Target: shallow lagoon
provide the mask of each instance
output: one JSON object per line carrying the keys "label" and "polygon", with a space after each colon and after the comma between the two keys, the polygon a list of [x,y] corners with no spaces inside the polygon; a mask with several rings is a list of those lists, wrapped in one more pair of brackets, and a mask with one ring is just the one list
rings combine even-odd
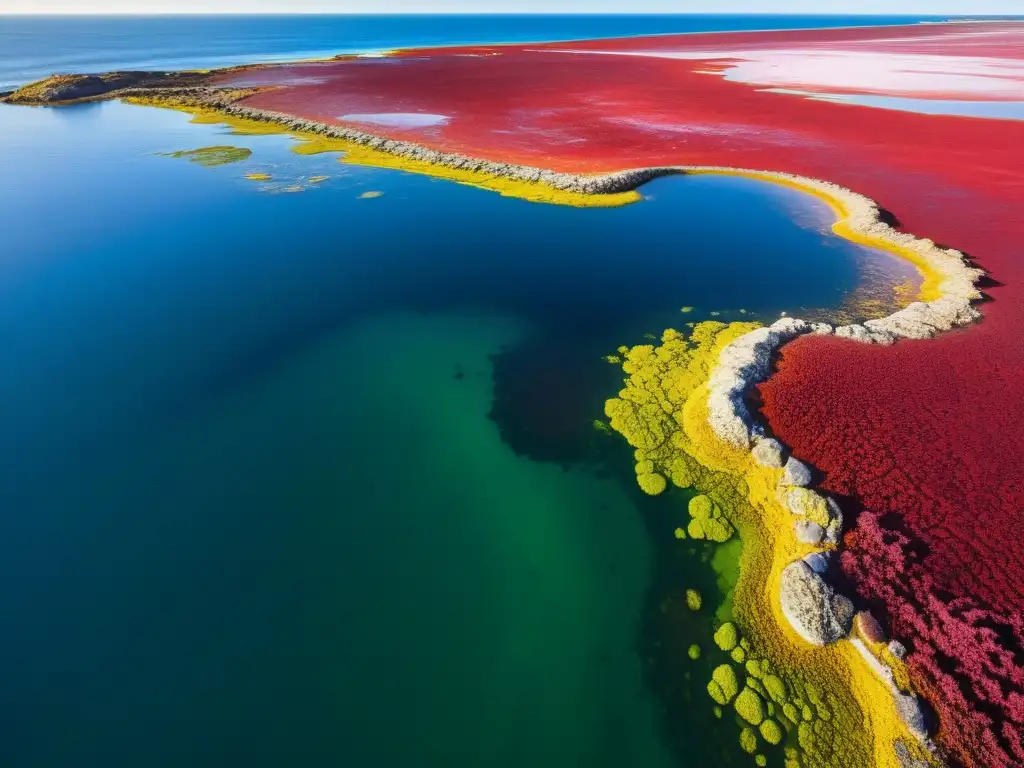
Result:
{"label": "shallow lagoon", "polygon": [[[60,110],[0,108],[0,221],[7,246],[0,260],[0,400],[4,405],[0,476],[0,590],[9,673],[0,700],[16,726],[0,746],[5,765],[210,765],[353,764],[600,766],[726,763],[737,752],[732,724],[709,740],[706,700],[687,722],[674,716],[671,750],[645,672],[651,642],[641,622],[658,551],[685,510],[677,498],[643,499],[634,487],[626,449],[591,428],[621,374],[600,357],[671,326],[709,317],[766,319],[874,299],[913,274],[906,264],[831,237],[825,207],[798,194],[752,181],[711,177],[663,179],[644,187],[645,201],[619,210],[580,210],[538,205],[416,175],[341,165],[330,155],[297,157],[283,136],[239,137],[168,111],[99,103]],[[253,151],[245,162],[209,168],[161,154],[229,143]],[[671,574],[714,594],[715,575],[696,560]],[[243,178],[249,172],[268,173],[268,183]],[[693,621],[710,628],[710,610]],[[708,676],[694,670],[695,691]]]}

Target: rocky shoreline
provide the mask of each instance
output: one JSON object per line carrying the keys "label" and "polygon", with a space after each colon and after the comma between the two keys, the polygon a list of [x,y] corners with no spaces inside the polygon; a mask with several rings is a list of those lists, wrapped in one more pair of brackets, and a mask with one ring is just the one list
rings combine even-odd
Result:
{"label": "rocky shoreline", "polygon": [[821,549],[788,565],[783,572],[778,596],[784,616],[803,640],[818,646],[849,637],[874,670],[890,685],[898,709],[912,734],[933,750],[916,697],[900,691],[892,682],[894,673],[858,639],[852,601],[837,592],[827,581],[830,556],[840,544],[844,518],[836,502],[811,488],[811,469],[790,456],[786,447],[770,436],[746,406],[751,390],[770,376],[774,359],[782,345],[803,334],[830,334],[861,343],[889,345],[905,339],[924,339],[980,319],[980,314],[972,304],[982,296],[976,285],[984,272],[969,265],[962,253],[895,230],[885,221],[876,202],[830,182],[783,173],[710,166],[657,166],[597,174],[562,173],[534,166],[497,162],[431,149],[412,142],[391,139],[349,127],[304,119],[284,113],[245,106],[244,99],[262,89],[216,87],[209,75],[197,73],[116,73],[100,76],[55,76],[0,98],[10,104],[57,105],[101,99],[122,99],[160,106],[213,110],[229,117],[274,124],[286,131],[345,141],[408,160],[473,173],[541,185],[563,192],[587,195],[606,195],[629,192],[658,177],[699,173],[719,173],[747,176],[790,186],[827,200],[841,213],[835,229],[842,236],[902,254],[936,276],[939,296],[929,301],[918,301],[886,317],[838,327],[788,317],[739,337],[723,349],[708,384],[708,422],[722,441],[750,452],[758,465],[785,470],[777,492],[780,502],[794,514],[794,536]]}

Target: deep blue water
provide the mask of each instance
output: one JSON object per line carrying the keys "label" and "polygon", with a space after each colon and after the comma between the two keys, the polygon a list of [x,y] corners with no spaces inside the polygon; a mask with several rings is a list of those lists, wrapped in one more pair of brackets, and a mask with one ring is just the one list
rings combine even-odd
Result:
{"label": "deep blue water", "polygon": [[[825,208],[788,190],[728,177],[666,178],[644,187],[645,201],[612,211],[538,205],[422,176],[339,164],[333,156],[298,157],[284,136],[238,137],[171,111],[102,103],[59,109],[0,107],[0,411],[0,655],[3,659],[1,765],[15,767],[385,765],[594,766],[750,765],[737,746],[735,723],[714,719],[704,688],[713,656],[696,664],[666,712],[649,691],[636,635],[653,562],[648,527],[669,542],[683,503],[669,495],[656,525],[635,487],[628,461],[608,467],[589,426],[622,374],[600,356],[669,327],[724,311],[723,318],[838,306],[853,295],[865,272],[887,285],[905,279],[907,266],[832,237]],[[222,143],[254,150],[244,163],[207,168],[160,154]],[[714,573],[698,557],[686,578],[716,604]],[[692,641],[710,642],[711,618],[695,615]],[[243,178],[251,170],[272,174],[268,184]]]}
{"label": "deep blue water", "polygon": [[103,72],[118,69],[164,69],[209,68],[256,62],[435,45],[577,39],[666,33],[901,24],[947,18],[932,16],[806,15],[591,15],[302,16],[61,17],[0,16],[0,91],[56,73]]}

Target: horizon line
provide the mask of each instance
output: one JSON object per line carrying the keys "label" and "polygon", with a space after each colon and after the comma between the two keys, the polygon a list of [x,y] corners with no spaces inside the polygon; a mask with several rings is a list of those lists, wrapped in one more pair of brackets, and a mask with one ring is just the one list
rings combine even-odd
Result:
{"label": "horizon line", "polygon": [[972,13],[917,14],[911,13],[874,13],[861,11],[804,13],[796,12],[753,12],[749,11],[711,12],[684,11],[678,12],[648,11],[620,12],[552,11],[517,12],[513,11],[484,11],[476,12],[454,11],[440,11],[431,13],[391,11],[375,12],[350,11],[344,12],[304,11],[196,11],[185,12],[163,11],[116,12],[112,11],[78,12],[70,13],[58,11],[0,11],[0,17],[9,16],[37,17],[46,16],[77,17],[138,17],[142,16],[161,17],[256,16],[401,16],[409,17],[464,16],[689,16],[831,17],[864,17],[885,18],[889,17],[957,19],[962,18],[1001,20],[1024,20],[1024,14]]}

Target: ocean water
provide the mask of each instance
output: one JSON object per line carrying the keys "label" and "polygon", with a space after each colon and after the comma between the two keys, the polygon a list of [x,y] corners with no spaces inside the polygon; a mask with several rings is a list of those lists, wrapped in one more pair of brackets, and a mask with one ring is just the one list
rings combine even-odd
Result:
{"label": "ocean water", "polygon": [[563,40],[667,33],[899,24],[944,20],[939,16],[787,15],[688,14],[684,15],[603,15],[299,16],[37,17],[0,15],[0,92],[55,73],[107,72],[116,69],[156,69],[212,68],[231,65],[435,45]]}
{"label": "ocean water", "polygon": [[[0,107],[0,223],[6,246],[0,256],[0,510],[0,649],[6,661],[0,704],[7,725],[0,751],[3,766],[452,765],[610,766],[749,765],[731,721],[713,719],[704,689],[706,661],[669,681],[648,651],[659,646],[644,619],[671,585],[652,583],[685,509],[685,492],[649,500],[637,491],[626,446],[590,427],[622,374],[600,356],[673,325],[713,316],[774,318],[782,311],[828,311],[912,277],[905,263],[832,237],[825,207],[792,191],[747,180],[709,177],[661,179],[644,187],[644,201],[618,210],[582,210],[534,204],[423,176],[340,164],[334,155],[296,156],[287,136],[239,136],[172,111],[103,103],[56,109]],[[701,589],[710,607],[723,600],[707,550],[670,577]],[[244,162],[209,168],[166,153],[230,144],[253,151]],[[712,608],[693,616],[693,636],[708,641]]]}

